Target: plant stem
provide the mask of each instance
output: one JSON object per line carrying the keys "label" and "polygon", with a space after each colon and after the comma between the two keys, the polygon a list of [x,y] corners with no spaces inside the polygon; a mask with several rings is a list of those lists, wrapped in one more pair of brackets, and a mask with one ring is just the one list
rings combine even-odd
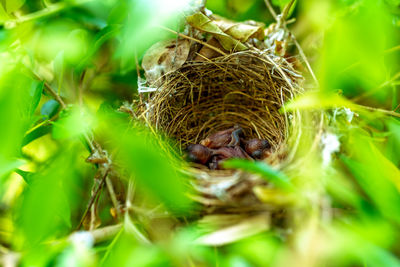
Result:
{"label": "plant stem", "polygon": [[100,190],[105,182],[106,179],[109,173],[110,169],[111,168],[107,168],[97,188],[94,193],[93,193],[86,209],[76,229],[79,230],[82,225],[85,218],[86,218],[87,214],[94,202]]}

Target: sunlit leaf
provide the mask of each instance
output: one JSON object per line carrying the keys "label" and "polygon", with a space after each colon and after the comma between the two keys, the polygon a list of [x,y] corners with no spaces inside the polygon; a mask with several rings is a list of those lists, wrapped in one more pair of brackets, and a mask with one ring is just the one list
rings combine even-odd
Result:
{"label": "sunlit leaf", "polygon": [[282,110],[291,111],[298,109],[304,110],[315,109],[326,109],[338,107],[345,107],[353,109],[356,109],[356,107],[353,103],[337,94],[329,94],[311,93],[307,93],[299,96],[293,100],[287,103]]}
{"label": "sunlit leaf", "polygon": [[8,13],[11,13],[17,10],[23,6],[26,0],[5,0],[5,4],[6,10]]}
{"label": "sunlit leaf", "polygon": [[[104,125],[105,128],[100,131],[107,132],[115,147],[119,147],[118,159],[130,172],[133,178],[141,187],[149,192],[166,206],[170,210],[179,214],[184,214],[189,212],[192,207],[192,203],[186,195],[190,189],[187,185],[186,177],[178,170],[179,162],[166,150],[167,144],[154,138],[148,130],[140,126],[127,129],[128,125],[123,123],[118,118],[111,118],[115,121],[109,121],[114,127],[111,128]],[[103,122],[108,120],[104,117]]]}
{"label": "sunlit leaf", "polygon": [[42,94],[44,86],[44,82],[39,82],[36,86],[34,83],[32,84],[31,93],[32,98],[30,106],[30,114],[33,115],[35,111],[39,104]]}
{"label": "sunlit leaf", "polygon": [[76,109],[71,110],[60,113],[60,117],[57,121],[53,123],[52,136],[56,139],[64,139],[78,137],[85,133],[89,132],[90,128],[93,124],[93,118],[87,113],[83,111]]}
{"label": "sunlit leaf", "polygon": [[382,214],[400,223],[400,211],[399,170],[387,159],[383,156],[371,142],[362,135],[354,132],[352,136],[351,142],[353,154],[351,158],[345,156],[341,156],[342,161],[345,163],[357,181]]}
{"label": "sunlit leaf", "polygon": [[287,176],[281,172],[273,168],[266,163],[259,161],[252,161],[235,159],[231,159],[231,160],[224,162],[224,167],[229,168],[235,168],[239,169],[253,173],[259,174],[265,179],[272,182],[277,186],[283,189],[293,191],[294,187]]}
{"label": "sunlit leaf", "polygon": [[21,206],[16,210],[18,230],[23,234],[25,246],[30,247],[47,238],[63,233],[71,227],[70,216],[71,218],[71,211],[69,199],[72,192],[72,186],[76,181],[77,174],[75,170],[76,154],[76,150],[65,149],[60,155],[41,168],[39,172],[30,176],[30,185],[24,190]]}
{"label": "sunlit leaf", "polygon": [[22,141],[22,146],[24,146],[37,139],[51,132],[52,128],[52,126],[50,125],[46,125],[42,126],[25,135],[24,139]]}

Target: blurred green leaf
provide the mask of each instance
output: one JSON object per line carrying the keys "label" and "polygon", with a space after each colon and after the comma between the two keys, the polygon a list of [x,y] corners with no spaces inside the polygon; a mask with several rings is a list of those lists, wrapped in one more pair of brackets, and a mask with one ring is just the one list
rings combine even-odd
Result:
{"label": "blurred green leaf", "polygon": [[272,0],[272,3],[275,5],[280,7],[281,9],[282,11],[285,6],[286,5],[291,1],[289,0]]}
{"label": "blurred green leaf", "polygon": [[285,190],[294,191],[295,189],[290,180],[286,175],[268,165],[267,163],[259,161],[254,161],[235,159],[231,159],[224,162],[224,168],[234,168],[239,169],[253,173],[261,175],[265,179],[273,183],[277,186]]}
{"label": "blurred green leaf", "polygon": [[24,191],[21,205],[16,207],[15,211],[17,219],[16,222],[19,232],[23,234],[25,248],[33,248],[40,242],[49,238],[58,236],[60,234],[64,234],[71,228],[71,210],[69,198],[73,195],[72,187],[77,183],[76,161],[77,150],[72,148],[68,149],[64,148],[57,157],[48,162],[36,173],[31,175],[29,185]]}
{"label": "blurred green leaf", "polygon": [[[128,121],[114,117],[104,117],[100,120],[103,124],[99,131],[107,134],[112,141],[112,144],[119,149],[118,160],[131,174],[133,179],[144,189],[150,193],[163,203],[168,209],[177,214],[183,214],[191,212],[192,204],[187,195],[190,188],[187,183],[186,177],[177,169],[182,165],[167,149],[169,145],[160,140],[155,138],[148,130],[139,125],[129,126]],[[108,126],[113,124],[113,128]]]}
{"label": "blurred green leaf", "polygon": [[55,76],[57,83],[57,93],[60,94],[62,85],[63,84],[64,72],[65,67],[64,56],[64,51],[60,51],[55,58],[53,62],[54,71],[56,78]]}
{"label": "blurred green leaf", "polygon": [[42,105],[40,113],[48,119],[53,117],[53,116],[57,114],[59,107],[60,109],[60,104],[55,100],[54,99],[50,99]]}
{"label": "blurred green leaf", "polygon": [[83,69],[85,65],[89,62],[98,51],[104,43],[110,39],[115,37],[120,33],[122,25],[109,25],[105,27],[99,32],[98,32],[94,38],[94,45],[90,47],[87,54],[83,60],[81,60],[81,61],[77,68],[79,69]]}
{"label": "blurred green leaf", "polygon": [[285,104],[281,111],[292,111],[298,109],[304,110],[317,109],[326,109],[338,107],[346,107],[352,109],[356,109],[356,106],[352,102],[341,96],[337,94],[333,93],[329,94],[319,93],[306,93],[299,96]]}
{"label": "blurred green leaf", "polygon": [[25,135],[23,140],[22,141],[22,146],[24,146],[37,139],[49,133],[51,133],[52,130],[52,126],[50,125],[43,125],[29,133]]}
{"label": "blurred green leaf", "polygon": [[356,132],[353,131],[351,141],[351,149],[352,153],[351,158],[342,155],[341,158],[356,179],[359,184],[379,210],[382,214],[400,224],[400,171],[386,158],[380,152],[371,142],[368,138]]}
{"label": "blurred green leaf", "polygon": [[389,159],[397,166],[400,166],[400,153],[399,155],[400,147],[400,121],[396,119],[386,120],[387,127],[389,128],[389,134],[386,151]]}
{"label": "blurred green leaf", "polygon": [[30,114],[33,115],[35,111],[39,104],[43,91],[44,86],[44,82],[40,82],[36,85],[35,83],[32,84],[31,93],[32,98],[30,106]]}
{"label": "blurred green leaf", "polygon": [[8,13],[11,13],[19,9],[24,5],[25,1],[26,0],[2,0],[3,6],[5,2],[5,8]]}
{"label": "blurred green leaf", "polygon": [[31,176],[33,175],[33,172],[24,171],[20,169],[16,169],[15,172],[21,176],[27,184],[29,184],[31,180]]}
{"label": "blurred green leaf", "polygon": [[[332,21],[329,25],[329,29],[325,32],[324,44],[318,70],[322,90],[331,92],[341,88],[346,96],[354,97],[363,92],[371,90],[375,90],[379,99],[383,100],[389,90],[377,90],[380,85],[384,83],[392,70],[396,71],[396,57],[389,57],[385,59],[385,50],[397,45],[398,40],[399,30],[392,27],[392,22],[389,15],[381,1],[357,1],[357,5],[351,6],[352,2],[350,1],[341,6],[339,4],[337,10],[330,9]],[[387,38],[387,36],[393,36],[393,38]]]}
{"label": "blurred green leaf", "polygon": [[30,89],[32,88],[32,80],[21,73],[19,71],[9,60],[10,59],[3,58],[2,65],[0,69],[0,118],[2,130],[0,132],[0,188],[3,176],[11,171],[15,168],[21,165],[21,161],[17,160],[20,156],[20,147],[25,132],[31,123],[31,118],[32,102],[38,101],[34,97],[36,94],[31,95]]}
{"label": "blurred green leaf", "polygon": [[167,260],[166,256],[157,246],[151,245],[141,246],[137,242],[132,236],[122,232],[114,242],[112,249],[107,253],[107,257],[102,262],[101,266],[144,266],[172,266]]}
{"label": "blurred green leaf", "polygon": [[55,122],[53,124],[52,134],[53,138],[58,139],[66,139],[71,138],[78,137],[90,131],[91,127],[93,124],[93,118],[87,113],[82,110],[74,109],[70,110],[66,110],[61,113],[59,119]]}
{"label": "blurred green leaf", "polygon": [[3,22],[7,20],[8,18],[9,20],[9,16],[6,11],[4,7],[3,8],[3,4],[0,4],[0,21]]}

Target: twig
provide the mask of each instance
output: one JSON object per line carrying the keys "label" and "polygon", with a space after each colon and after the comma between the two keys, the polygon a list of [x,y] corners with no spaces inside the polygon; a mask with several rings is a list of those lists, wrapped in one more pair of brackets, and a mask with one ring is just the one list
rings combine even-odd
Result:
{"label": "twig", "polygon": [[117,218],[121,218],[120,204],[116,196],[114,189],[113,184],[110,178],[108,176],[106,179],[106,185],[112,202],[117,214]]}
{"label": "twig", "polygon": [[400,113],[394,112],[395,111],[390,111],[383,109],[377,108],[366,106],[361,105],[357,104],[353,104],[357,107],[361,109],[364,109],[372,111],[378,112],[395,117],[396,117],[400,118]]}
{"label": "twig", "polygon": [[[112,181],[109,179],[106,180],[107,188],[109,194],[118,215],[119,218],[120,216],[119,204],[114,192],[113,187]],[[99,154],[104,154],[103,150],[98,144],[94,144],[94,143],[85,132],[83,135],[85,140],[89,146],[92,154],[98,151]],[[61,106],[64,110],[67,106],[60,96],[46,83],[48,82],[44,82],[44,85],[46,89],[55,99]],[[37,75],[31,71],[35,78],[39,80],[43,80]],[[111,163],[112,162],[109,162],[107,166],[108,166],[106,170],[108,173]],[[80,89],[83,85],[84,84],[80,84]],[[100,190],[101,186],[97,189]],[[109,158],[108,161],[110,161],[111,160]],[[91,202],[90,206],[93,204]],[[81,220],[80,224],[80,226],[82,222]],[[84,214],[85,218],[86,214]],[[87,213],[88,211],[84,212]],[[83,79],[83,77],[80,78]]]}
{"label": "twig", "polygon": [[352,101],[356,102],[363,98],[371,95],[375,93],[380,89],[392,83],[399,78],[400,78],[400,72],[399,72],[394,75],[394,76],[377,87],[370,90],[358,96],[353,98]]}
{"label": "twig", "polygon": [[266,5],[269,10],[269,11],[275,20],[277,20],[277,15],[269,0],[264,0],[264,1]]}
{"label": "twig", "polygon": [[319,83],[317,78],[313,71],[311,66],[303,50],[297,40],[293,34],[289,32],[291,37],[297,48],[303,60],[306,65],[306,66],[312,77],[317,86],[318,87],[319,87]]}
{"label": "twig", "polygon": [[290,10],[290,9],[295,1],[296,0],[291,0],[284,8],[282,12],[282,14],[281,14],[277,17],[278,19],[278,27],[280,27],[280,25],[286,26],[286,19],[288,14]]}
{"label": "twig", "polygon": [[110,170],[110,168],[107,168],[99,184],[99,185],[96,190],[92,196],[84,213],[76,229],[79,230],[82,225],[85,218],[86,218],[87,214],[94,202],[97,196],[105,181],[107,177]]}
{"label": "twig", "polygon": [[271,14],[275,19],[277,23],[278,28],[279,26],[284,28],[284,30],[288,32],[290,37],[293,41],[295,45],[299,52],[299,53],[312,77],[317,87],[319,87],[319,83],[305,54],[303,50],[298,42],[296,38],[290,31],[287,27],[286,22],[285,24],[286,17],[295,0],[293,0],[286,5],[281,15],[278,16],[275,12],[269,0],[264,0],[265,3]]}

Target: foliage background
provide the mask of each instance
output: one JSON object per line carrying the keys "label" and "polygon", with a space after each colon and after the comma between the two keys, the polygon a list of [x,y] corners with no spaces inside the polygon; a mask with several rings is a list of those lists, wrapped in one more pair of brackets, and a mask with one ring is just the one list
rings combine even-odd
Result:
{"label": "foliage background", "polygon": [[[163,231],[162,226],[168,224],[170,220],[159,220],[159,231],[152,234],[168,236],[155,244],[147,244],[141,235],[143,225],[153,223],[146,220],[147,212],[163,203],[166,211],[190,218],[197,207],[186,198],[188,188],[173,167],[183,163],[162,153],[149,132],[129,119],[128,115],[117,111],[120,106],[138,98],[136,57],[140,60],[145,50],[156,41],[176,37],[156,25],[162,25],[175,30],[181,30],[183,19],[183,1],[141,0],[68,0],[60,1],[38,0],[0,0],[0,15],[0,251],[4,265],[18,262],[23,266],[157,266],[180,265],[221,266],[400,266],[399,228],[400,220],[400,165],[399,80],[400,48],[399,44],[400,0],[319,0],[297,1],[291,16],[297,20],[288,26],[300,42],[318,78],[319,88],[314,85],[310,76],[306,85],[309,92],[287,106],[288,110],[299,109],[303,116],[303,135],[298,157],[304,163],[295,172],[286,174],[299,193],[296,198],[303,214],[293,217],[291,239],[283,239],[282,229],[274,229],[221,248],[199,246],[194,241],[203,230],[190,223],[173,234]],[[118,166],[125,170],[123,184],[134,180],[138,191],[137,213],[114,218],[109,211],[112,207],[106,193],[101,194],[99,217],[103,226],[120,223],[124,224],[113,239],[95,244],[92,236],[83,234],[69,235],[78,225],[89,199],[92,186],[100,166],[86,162],[93,139],[103,143]],[[235,20],[253,19],[268,24],[274,21],[263,0],[209,0],[206,5],[211,11]],[[340,146],[326,165],[323,160],[324,143],[311,153],[309,149],[317,134],[310,117],[312,110],[325,110],[325,132],[338,137]],[[289,1],[275,0],[273,4],[277,12]]]}

